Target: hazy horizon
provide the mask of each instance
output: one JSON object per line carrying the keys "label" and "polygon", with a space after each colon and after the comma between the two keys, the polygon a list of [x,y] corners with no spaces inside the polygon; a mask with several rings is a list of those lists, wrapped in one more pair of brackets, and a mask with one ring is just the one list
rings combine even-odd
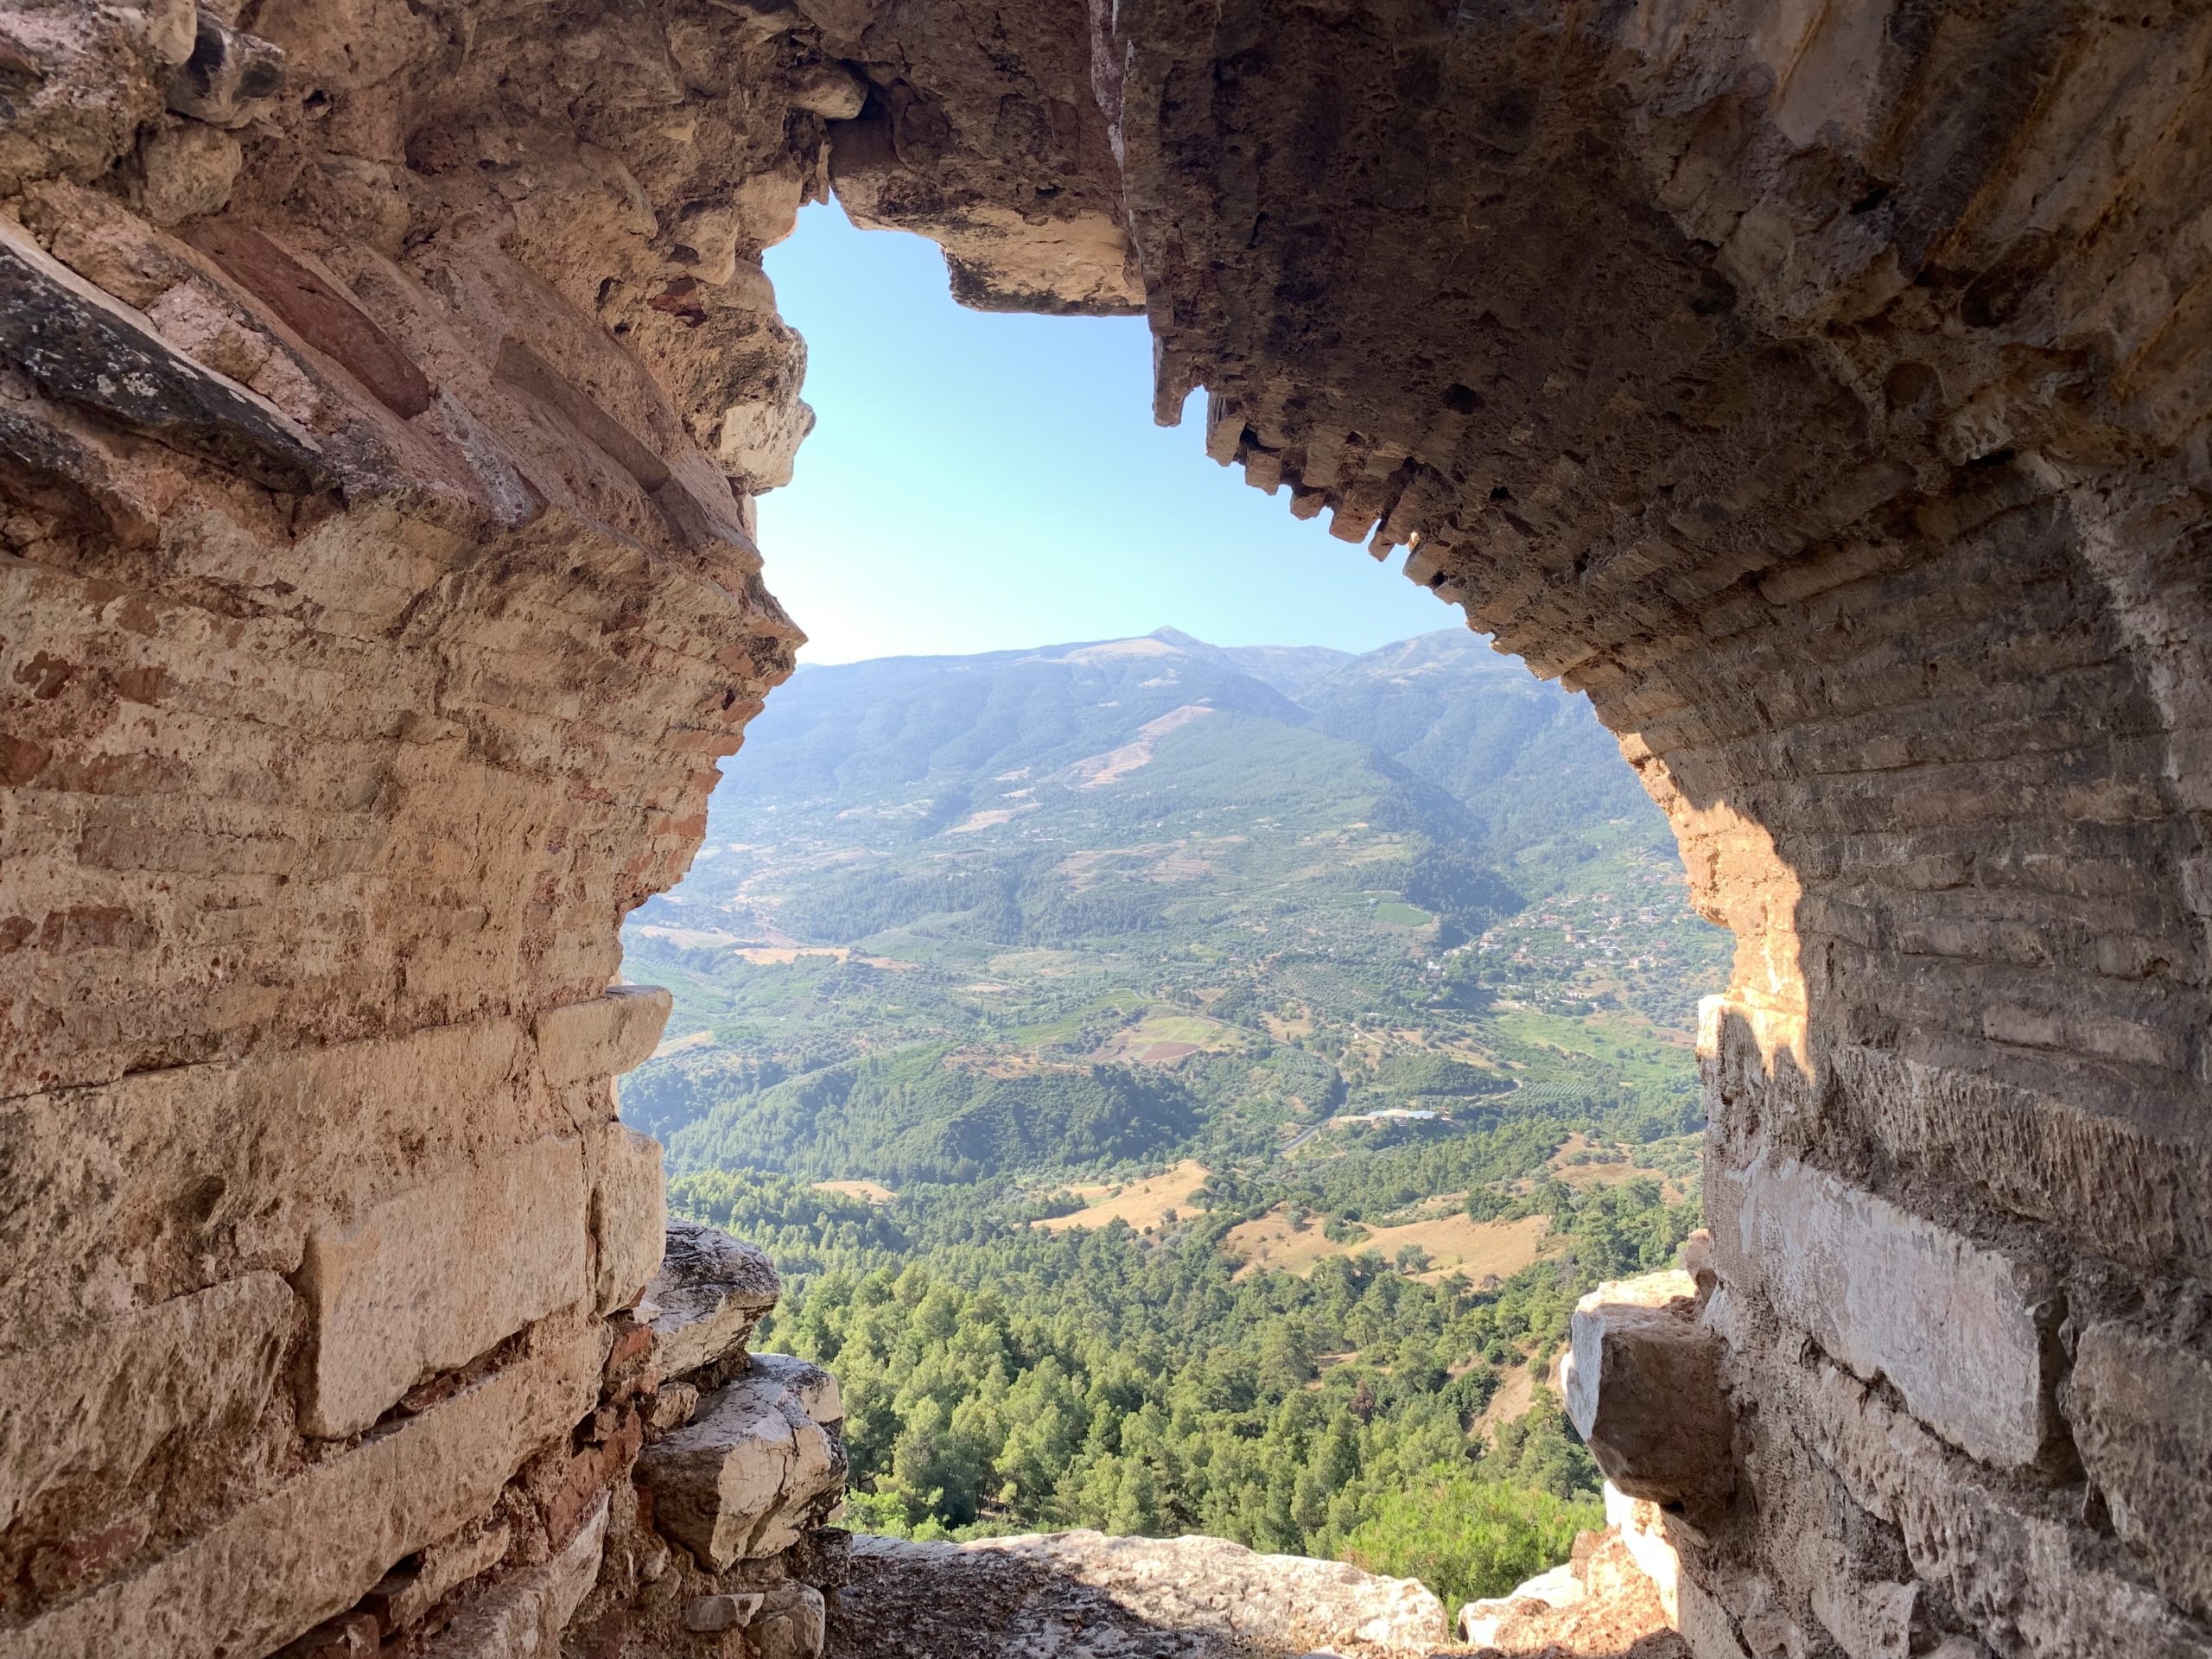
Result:
{"label": "hazy horizon", "polygon": [[971,651],[895,651],[867,657],[824,660],[805,656],[798,665],[803,670],[856,665],[868,663],[908,659],[918,660],[1030,653],[1066,648],[1080,648],[1159,637],[1172,632],[1211,649],[1228,651],[1325,651],[1353,659],[1433,634],[1465,634],[1470,643],[1489,649],[1490,636],[1450,624],[1398,636],[1358,650],[1314,641],[1260,640],[1234,645],[1206,638],[1170,622],[1141,632],[1065,638],[986,647]]}

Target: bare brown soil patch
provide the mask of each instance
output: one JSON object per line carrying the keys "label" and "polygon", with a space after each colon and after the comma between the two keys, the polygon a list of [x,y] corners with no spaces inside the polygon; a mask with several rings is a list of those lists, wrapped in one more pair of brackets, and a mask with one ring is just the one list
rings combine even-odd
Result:
{"label": "bare brown soil patch", "polygon": [[1154,757],[1155,741],[1215,711],[1205,704],[1186,704],[1138,728],[1138,735],[1131,741],[1105,753],[1076,762],[1070,771],[1080,788],[1088,790],[1110,784],[1149,763]]}
{"label": "bare brown soil patch", "polygon": [[819,1181],[814,1184],[815,1189],[862,1198],[872,1204],[883,1205],[893,1201],[897,1196],[894,1191],[879,1183],[864,1179]]}
{"label": "bare brown soil patch", "polygon": [[1087,1208],[1066,1216],[1043,1220],[1034,1224],[1053,1230],[1104,1226],[1119,1218],[1141,1231],[1161,1224],[1166,1211],[1183,1209],[1210,1172],[1197,1160],[1185,1160],[1159,1175],[1121,1185],[1117,1192],[1113,1185],[1104,1184],[1074,1188],[1077,1196],[1091,1200]]}
{"label": "bare brown soil patch", "polygon": [[1374,1249],[1393,1262],[1405,1244],[1416,1244],[1429,1254],[1430,1265],[1416,1276],[1433,1280],[1457,1272],[1478,1283],[1487,1276],[1503,1278],[1533,1263],[1542,1254],[1541,1242],[1549,1224],[1548,1217],[1477,1223],[1460,1213],[1438,1219],[1370,1230],[1370,1236],[1354,1243],[1338,1243],[1325,1237],[1318,1217],[1303,1231],[1294,1230],[1279,1209],[1232,1229],[1224,1238],[1224,1247],[1244,1260],[1238,1275],[1266,1268],[1308,1277],[1315,1263],[1329,1255],[1348,1255]]}

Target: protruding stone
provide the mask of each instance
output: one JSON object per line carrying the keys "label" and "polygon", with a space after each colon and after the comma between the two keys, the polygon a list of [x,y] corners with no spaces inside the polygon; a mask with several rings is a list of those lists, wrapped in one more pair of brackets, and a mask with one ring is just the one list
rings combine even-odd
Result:
{"label": "protruding stone", "polygon": [[655,1393],[647,1411],[648,1426],[657,1432],[664,1432],[689,1422],[696,1412],[701,1396],[699,1388],[689,1382],[676,1382],[664,1384]]}
{"label": "protruding stone", "polygon": [[578,1141],[556,1138],[518,1149],[482,1168],[461,1171],[385,1198],[351,1224],[320,1226],[310,1234],[297,1286],[311,1309],[314,1349],[302,1412],[308,1433],[337,1438],[366,1428],[418,1381],[475,1358],[520,1328],[586,1294],[583,1168]]}
{"label": "protruding stone", "polygon": [[839,65],[821,60],[795,73],[788,95],[792,107],[817,114],[829,120],[848,120],[860,116],[868,92],[865,83]]}
{"label": "protruding stone", "polygon": [[550,1082],[559,1085],[627,1072],[649,1057],[658,1042],[673,1002],[668,991],[655,986],[620,986],[587,1001],[547,1009],[537,1015],[535,1027],[540,1064]]}
{"label": "protruding stone", "polygon": [[1572,1320],[1572,1350],[1562,1370],[1568,1414],[1605,1475],[1626,1495],[1666,1504],[1710,1504],[1725,1499],[1733,1488],[1730,1421],[1719,1384],[1719,1344],[1694,1317],[1695,1285],[1686,1272],[1672,1271],[1604,1285],[1580,1300]]}
{"label": "protruding stone", "polygon": [[163,227],[219,212],[227,202],[245,156],[240,141],[230,132],[199,123],[185,122],[167,125],[147,137],[139,149],[143,181],[137,201],[149,221]]}
{"label": "protruding stone", "polygon": [[353,300],[274,242],[251,226],[225,222],[194,227],[188,238],[315,348],[335,361],[394,413],[409,419],[425,411],[432,403],[433,386],[404,349]]}
{"label": "protruding stone", "polygon": [[[821,1523],[842,1500],[848,1460],[837,1430],[842,1422],[835,1383],[819,1369],[783,1356],[757,1356],[749,1372],[702,1398],[693,1421],[646,1448],[639,1463],[639,1478],[654,1494],[656,1525],[694,1552],[710,1570],[721,1571],[738,1560],[766,1558],[792,1546],[807,1529]],[[817,1419],[810,1408],[837,1415]]]}
{"label": "protruding stone", "polygon": [[825,1600],[818,1591],[804,1583],[785,1582],[766,1592],[746,1632],[746,1646],[749,1659],[819,1659],[826,1633]]}
{"label": "protruding stone", "polygon": [[774,1306],[779,1292],[779,1280],[768,1258],[755,1247],[700,1224],[676,1221],[667,1225],[664,1259],[645,1294],[653,1332],[661,1373],[672,1378],[705,1366],[740,1348],[764,1314]]}
{"label": "protruding stone", "polygon": [[197,41],[197,7],[194,0],[147,0],[142,14],[148,47],[158,62],[171,67],[188,61]]}
{"label": "protruding stone", "polygon": [[14,221],[0,216],[0,353],[50,394],[178,448],[213,456],[276,488],[314,487],[327,476],[313,440],[266,399],[189,360],[147,327],[143,315],[127,309],[51,257]]}
{"label": "protruding stone", "polygon": [[285,81],[285,54],[270,41],[229,27],[205,10],[198,15],[194,42],[187,60],[170,73],[163,89],[170,111],[220,127],[239,128],[255,118],[264,102],[283,90]]}

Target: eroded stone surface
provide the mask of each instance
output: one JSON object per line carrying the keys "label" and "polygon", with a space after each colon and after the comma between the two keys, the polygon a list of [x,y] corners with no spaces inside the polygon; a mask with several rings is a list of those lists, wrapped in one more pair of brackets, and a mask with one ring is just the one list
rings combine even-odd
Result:
{"label": "eroded stone surface", "polygon": [[251,1424],[269,1401],[300,1310],[290,1288],[273,1274],[260,1273],[0,1355],[0,1531],[32,1500],[56,1481],[94,1473],[127,1481],[161,1444],[178,1436],[212,1436]]}
{"label": "eroded stone surface", "polygon": [[1899,1529],[1916,1573],[1942,1587],[1961,1613],[2015,1651],[2044,1659],[2083,1659],[2119,1653],[2175,1656],[2175,1659],[2212,1656],[2212,1632],[2106,1557],[2094,1539],[2040,1504],[2017,1497],[1841,1371],[1827,1366],[1803,1378],[1792,1395],[1810,1437],[1860,1503]]}
{"label": "eroded stone surface", "polygon": [[298,1283],[309,1311],[315,1349],[302,1417],[308,1433],[339,1438],[367,1427],[419,1380],[466,1363],[532,1321],[579,1301],[586,1294],[585,1184],[581,1146],[573,1139],[555,1139],[526,1147],[486,1167],[461,1171],[385,1200],[350,1224],[325,1225],[310,1233]]}
{"label": "eroded stone surface", "polygon": [[521,1659],[557,1654],[562,1632],[597,1577],[607,1529],[610,1500],[603,1497],[580,1530],[545,1562],[517,1573],[488,1589],[465,1607],[425,1650],[425,1659]]}
{"label": "eroded stone surface", "polygon": [[843,1497],[847,1459],[841,1435],[843,1411],[834,1379],[816,1367],[787,1357],[760,1354],[739,1378],[701,1397],[690,1422],[647,1446],[639,1462],[639,1478],[654,1496],[656,1524],[714,1569],[776,1554],[797,1543],[804,1532],[826,1520]]}
{"label": "eroded stone surface", "polygon": [[592,1137],[588,1160],[593,1172],[591,1226],[594,1243],[594,1290],[600,1312],[609,1313],[633,1303],[660,1268],[665,1244],[666,1196],[660,1145],[651,1137],[617,1122],[602,1126]]}
{"label": "eroded stone surface", "polygon": [[1679,1624],[1677,1600],[1681,1571],[1679,1552],[1669,1533],[1669,1517],[1652,1501],[1630,1497],[1609,1481],[1602,1490],[1607,1526],[1617,1532],[1623,1547],[1652,1586],[1669,1625]]}
{"label": "eroded stone surface", "polygon": [[223,1659],[243,1652],[264,1653],[359,1599],[401,1557],[485,1512],[523,1460],[588,1410],[596,1395],[601,1344],[595,1328],[542,1332],[528,1353],[460,1394],[336,1455],[175,1551],[22,1629],[0,1629],[0,1655],[8,1659],[109,1659],[122,1652],[157,1652],[180,1659]]}
{"label": "eroded stone surface", "polygon": [[1509,1656],[1613,1656],[1624,1659],[1687,1659],[1690,1650],[1675,1630],[1669,1596],[1645,1573],[1641,1558],[1629,1545],[1620,1525],[1579,1536],[1570,1561],[1522,1584],[1503,1597],[1470,1602],[1461,1611],[1460,1637],[1472,1647]]}
{"label": "eroded stone surface", "polygon": [[2033,1462],[2046,1439],[2052,1408],[2044,1379],[2044,1331],[2056,1314],[2055,1285],[2041,1265],[1990,1249],[1799,1162],[1761,1160],[1744,1173],[1733,1239],[1738,1281],[1758,1285],[1783,1318],[1808,1332],[1824,1351],[1865,1378],[1886,1377],[1916,1414],[1971,1454],[1994,1464]]}
{"label": "eroded stone surface", "polygon": [[2212,1614],[2212,1356],[2116,1322],[2092,1325],[2078,1339],[2069,1407],[2075,1438],[2090,1478],[2101,1491],[2119,1537],[2145,1558],[2153,1577],[2172,1597],[2202,1618]]}
{"label": "eroded stone surface", "polygon": [[[2212,1268],[2212,1148],[2204,1137],[2212,758],[2204,414],[2212,388],[2202,215],[2212,22],[2189,7],[2004,6],[1248,7],[851,0],[414,11],[341,0],[209,15],[156,4],[18,8],[0,22],[0,226],[11,373],[0,377],[0,1313],[65,1348],[111,1320],[300,1264],[308,1232],[543,1140],[601,1133],[623,1035],[592,1062],[560,1039],[616,970],[620,917],[688,863],[718,773],[798,639],[761,583],[751,495],[789,476],[804,359],[758,261],[833,177],[856,215],[939,237],[960,298],[984,306],[1146,310],[1163,420],[1203,385],[1205,451],[1403,568],[1535,668],[1586,691],[1675,825],[1699,906],[1738,934],[1737,968],[1702,1036],[1714,1170],[1707,1324],[1722,1337],[1747,1489],[1682,1545],[1681,1618],[1700,1654],[1807,1651],[1855,1586],[1915,1584],[1935,1652],[2186,1654],[2203,1648],[2202,1582],[2180,1541],[2197,1502],[2155,1449],[2196,1443],[2188,1314]],[[234,1545],[239,1580],[311,1581],[278,1534],[224,1534],[222,1491],[127,1494],[176,1518],[156,1567]],[[581,1446],[549,1425],[537,1448],[563,1513],[616,1481],[638,1407],[608,1399]],[[712,1294],[665,1334],[709,1391],[752,1315]],[[65,1636],[154,1568],[126,1552],[49,1611]],[[238,1504],[321,1452],[277,1433],[237,1471]],[[2043,1339],[2033,1399],[2005,1273]],[[2045,1431],[2061,1402],[2101,1505]],[[1763,1277],[1765,1249],[1845,1271]],[[384,1539],[387,1497],[343,1491]]]}
{"label": "eroded stone surface", "polygon": [[1080,1632],[1081,1651],[1095,1659],[1285,1659],[1320,1649],[1389,1659],[1423,1653],[1447,1639],[1442,1605],[1427,1588],[1413,1580],[1381,1578],[1338,1562],[1257,1554],[1223,1540],[1116,1538],[1079,1531],[951,1544],[915,1543],[860,1535],[854,1541],[851,1582],[831,1599],[828,1652],[837,1659],[956,1652],[996,1659],[1067,1651],[1071,1632]]}

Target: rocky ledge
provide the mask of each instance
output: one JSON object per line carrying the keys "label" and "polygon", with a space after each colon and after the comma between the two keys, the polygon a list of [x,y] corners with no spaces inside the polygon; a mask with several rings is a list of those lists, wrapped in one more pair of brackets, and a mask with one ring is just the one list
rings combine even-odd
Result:
{"label": "rocky ledge", "polygon": [[[1503,1597],[1470,1603],[1461,1610],[1459,1634],[1470,1646],[1448,1650],[1512,1659],[1690,1659],[1691,1650],[1675,1627],[1670,1571],[1652,1577],[1651,1530],[1641,1516],[1624,1513],[1622,1523],[1578,1537],[1571,1561],[1529,1580]],[[1632,1503],[1609,1491],[1608,1511],[1633,1510]]]}
{"label": "rocky ledge", "polygon": [[1379,1577],[1338,1562],[1259,1554],[1216,1537],[1112,1538],[1088,1530],[950,1544],[855,1536],[848,1582],[830,1599],[828,1653],[835,1659],[887,1659],[958,1654],[965,1659],[1274,1659],[1322,1650],[1367,1659],[1428,1654],[1447,1639],[1444,1610],[1435,1594],[1416,1581]]}

